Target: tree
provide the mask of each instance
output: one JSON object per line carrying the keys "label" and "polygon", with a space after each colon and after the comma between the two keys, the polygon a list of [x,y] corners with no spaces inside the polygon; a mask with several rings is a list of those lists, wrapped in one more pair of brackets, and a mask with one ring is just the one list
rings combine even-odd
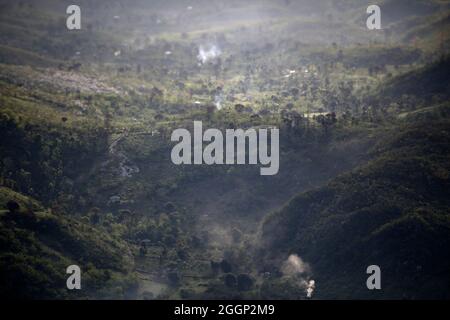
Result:
{"label": "tree", "polygon": [[97,225],[100,221],[100,209],[96,207],[95,207],[91,209],[90,220],[91,224]]}
{"label": "tree", "polygon": [[226,286],[230,288],[234,288],[235,287],[237,282],[236,278],[233,274],[229,273],[224,276],[224,283]]}
{"label": "tree", "polygon": [[215,107],[217,106],[209,105],[211,106],[207,106],[206,109],[207,119],[210,120],[211,120],[214,113],[217,108]]}
{"label": "tree", "polygon": [[211,268],[212,271],[214,275],[217,275],[219,273],[220,269],[220,263],[216,262],[215,262],[211,260],[210,262]]}
{"label": "tree", "polygon": [[239,291],[245,291],[250,290],[253,285],[254,281],[253,280],[249,275],[245,274],[239,274],[237,278],[237,286]]}
{"label": "tree", "polygon": [[234,107],[236,112],[239,113],[240,113],[244,112],[245,108],[245,106],[241,104],[236,104]]}
{"label": "tree", "polygon": [[240,242],[242,238],[242,232],[237,228],[233,228],[232,231],[232,237],[234,242]]}
{"label": "tree", "polygon": [[222,270],[224,273],[228,273],[232,271],[232,267],[230,263],[226,260],[225,259],[221,261],[220,266]]}
{"label": "tree", "polygon": [[100,215],[97,213],[92,213],[91,218],[90,216],[90,221],[93,225],[97,225],[100,221]]}
{"label": "tree", "polygon": [[175,211],[176,209],[175,205],[171,202],[167,202],[164,207],[167,213],[171,213]]}
{"label": "tree", "polygon": [[6,205],[7,209],[12,213],[14,213],[18,211],[19,211],[20,207],[20,206],[17,202],[13,200],[9,200]]}
{"label": "tree", "polygon": [[145,245],[144,245],[140,247],[139,251],[139,255],[142,257],[146,255],[147,253],[147,249]]}
{"label": "tree", "polygon": [[168,277],[169,285],[173,287],[177,287],[179,285],[180,279],[180,278],[177,272],[169,272],[167,276]]}

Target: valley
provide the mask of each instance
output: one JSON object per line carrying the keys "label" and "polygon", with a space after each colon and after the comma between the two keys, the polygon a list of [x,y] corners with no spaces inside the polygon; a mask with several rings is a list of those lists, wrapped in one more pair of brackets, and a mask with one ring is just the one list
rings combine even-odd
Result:
{"label": "valley", "polygon": [[[352,0],[172,1],[81,1],[81,30],[67,30],[65,4],[53,0],[0,2],[0,296],[19,299],[448,299],[450,225],[449,206],[450,161],[449,2],[436,0],[381,0],[382,30],[366,29],[367,5]],[[74,263],[82,270],[82,290],[67,290],[65,268]],[[382,268],[382,290],[368,290],[366,268],[374,264]],[[250,146],[239,153],[239,145]]]}

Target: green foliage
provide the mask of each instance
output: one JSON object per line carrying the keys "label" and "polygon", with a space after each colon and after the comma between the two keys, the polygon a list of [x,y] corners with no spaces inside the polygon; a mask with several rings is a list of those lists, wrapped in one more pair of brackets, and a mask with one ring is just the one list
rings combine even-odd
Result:
{"label": "green foliage", "polygon": [[[2,270],[0,278],[0,297],[12,299],[50,299],[73,298],[122,298],[128,296],[136,284],[130,269],[132,265],[130,249],[127,245],[116,238],[70,218],[44,211],[36,212],[30,211],[4,213],[0,218],[0,269]],[[71,292],[66,289],[66,268],[73,264],[79,265],[82,271],[82,282],[83,290]],[[3,187],[0,192],[2,199],[11,196],[21,200],[25,204],[37,202]],[[110,291],[113,287],[121,290]]]}
{"label": "green foliage", "polygon": [[[447,210],[449,203],[449,174],[450,170],[448,153],[449,121],[445,120],[429,124],[425,122],[405,125],[403,129],[394,133],[388,127],[383,142],[373,147],[373,160],[367,164],[331,181],[327,186],[297,196],[283,209],[267,218],[263,227],[263,243],[268,257],[279,258],[292,252],[298,253],[314,266],[314,276],[320,287],[317,295],[324,298],[338,296],[348,298],[362,297],[371,298],[382,297],[371,293],[365,288],[364,269],[374,263],[380,265],[386,278],[383,298],[448,298],[448,289],[436,280],[450,268],[448,250],[443,249],[450,244],[450,222]],[[352,275],[345,270],[362,270]]]}
{"label": "green foliage", "polygon": [[[64,7],[52,0],[41,0],[37,4],[26,1],[0,3],[0,269],[0,297],[39,299],[132,298],[240,299],[261,298],[304,299],[304,278],[281,275],[277,269],[288,254],[298,253],[311,264],[319,298],[408,298],[427,297],[448,298],[449,173],[448,144],[448,33],[448,5],[441,1],[383,1],[383,31],[368,32],[364,27],[366,5],[352,1],[275,1],[204,3],[189,11],[176,1],[135,1],[129,6],[109,1],[83,2],[82,31],[67,31]],[[170,162],[171,132],[177,128],[191,128],[193,120],[201,120],[205,126],[222,129],[280,127],[280,174],[269,178],[259,176],[255,166],[175,166]],[[382,264],[384,295],[370,294],[365,287],[365,266],[374,263]],[[65,289],[65,267],[76,263],[82,268],[82,292],[70,292]],[[218,44],[222,52],[219,58],[200,65],[197,57],[199,45]],[[282,207],[264,220],[261,240],[255,232],[265,214]],[[140,169],[131,175],[123,174],[126,166]],[[275,271],[266,278],[261,269]]]}
{"label": "green foliage", "polygon": [[388,97],[400,97],[403,95],[413,95],[425,99],[435,96],[445,101],[450,97],[450,88],[448,78],[448,70],[450,66],[450,57],[446,56],[439,60],[418,70],[411,71],[405,74],[388,81],[382,85],[378,93],[381,98]]}

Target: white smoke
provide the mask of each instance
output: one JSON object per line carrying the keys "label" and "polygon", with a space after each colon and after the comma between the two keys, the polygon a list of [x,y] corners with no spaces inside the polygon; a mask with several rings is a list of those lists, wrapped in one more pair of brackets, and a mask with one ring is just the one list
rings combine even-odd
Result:
{"label": "white smoke", "polygon": [[220,110],[222,109],[223,95],[221,94],[217,94],[214,99],[214,103],[217,109]]}
{"label": "white smoke", "polygon": [[283,264],[281,270],[285,275],[290,275],[301,274],[307,272],[309,272],[310,268],[308,264],[303,261],[299,256],[295,254],[291,254],[288,258]]}
{"label": "white smoke", "polygon": [[311,298],[315,288],[315,282],[314,280],[310,280],[307,285],[306,291],[307,295],[307,298]]}
{"label": "white smoke", "polygon": [[212,45],[207,49],[206,50],[204,46],[200,46],[199,48],[199,52],[197,58],[198,59],[200,63],[204,64],[209,61],[209,60],[214,59],[221,55],[221,51],[216,45]]}
{"label": "white smoke", "polygon": [[[311,271],[310,265],[302,260],[303,259],[296,254],[291,254],[288,259],[283,262],[281,269],[284,275],[288,277],[292,277],[301,288],[305,290],[307,298],[312,298],[313,293],[315,289],[315,280],[309,279],[309,281],[307,276]],[[300,276],[300,280],[298,279]]]}

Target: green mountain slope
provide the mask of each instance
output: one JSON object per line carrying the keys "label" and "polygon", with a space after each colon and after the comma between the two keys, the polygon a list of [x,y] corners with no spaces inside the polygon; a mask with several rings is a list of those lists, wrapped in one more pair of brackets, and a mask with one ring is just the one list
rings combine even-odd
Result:
{"label": "green mountain slope", "polygon": [[450,59],[448,56],[436,62],[416,70],[411,71],[387,81],[379,89],[378,96],[382,98],[398,98],[404,95],[413,95],[425,99],[429,99],[432,95],[437,95],[443,98],[448,98],[450,95],[450,86],[448,80],[448,71],[450,67]]}
{"label": "green mountain slope", "polygon": [[[440,0],[381,0],[382,30],[366,30],[367,4],[354,0],[262,0],[196,1],[192,3],[176,0],[78,1],[82,9],[82,30],[72,31],[66,29],[66,3],[55,0],[0,1],[0,297],[50,299],[121,298],[290,298],[305,298],[304,290],[278,272],[289,254],[297,254],[309,264],[319,298],[449,298],[449,143],[450,119],[448,58],[437,60],[448,52],[447,35],[449,4]],[[177,128],[188,128],[201,119],[205,128],[262,128],[275,126],[280,129],[280,170],[276,176],[261,177],[257,166],[180,166],[172,164],[170,135]],[[366,266],[378,263],[382,269],[382,292],[366,290]],[[73,264],[82,267],[82,292],[66,290],[66,266]],[[201,59],[201,51],[219,48],[211,59]],[[279,209],[264,220],[261,240],[256,231],[267,214]],[[239,275],[247,290],[239,290]],[[261,248],[256,260],[252,254]]]}
{"label": "green mountain slope", "polygon": [[[450,123],[448,119],[432,123],[424,122],[406,126],[397,133],[391,129],[386,132],[385,141],[374,147],[374,159],[366,165],[336,179],[323,188],[296,196],[284,209],[267,217],[262,229],[262,237],[266,263],[278,264],[290,254],[296,253],[310,263],[317,283],[317,298],[450,298],[450,291],[448,285],[450,270],[450,217],[447,209],[450,202],[450,162],[449,151]],[[373,264],[380,265],[382,272],[382,292],[369,291],[366,287],[366,268]]]}
{"label": "green mountain slope", "polygon": [[[38,202],[30,198],[19,194],[7,188],[0,187],[0,205],[3,209],[8,206],[8,202],[14,201],[19,207],[15,210],[0,210],[0,297],[10,299],[40,299],[69,298],[73,299],[90,298],[125,298],[134,292],[135,280],[131,271],[132,263],[130,250],[125,243],[95,228],[88,223],[79,221],[44,209]],[[66,268],[73,264],[78,265],[82,272],[82,290],[69,291],[66,287]]]}

